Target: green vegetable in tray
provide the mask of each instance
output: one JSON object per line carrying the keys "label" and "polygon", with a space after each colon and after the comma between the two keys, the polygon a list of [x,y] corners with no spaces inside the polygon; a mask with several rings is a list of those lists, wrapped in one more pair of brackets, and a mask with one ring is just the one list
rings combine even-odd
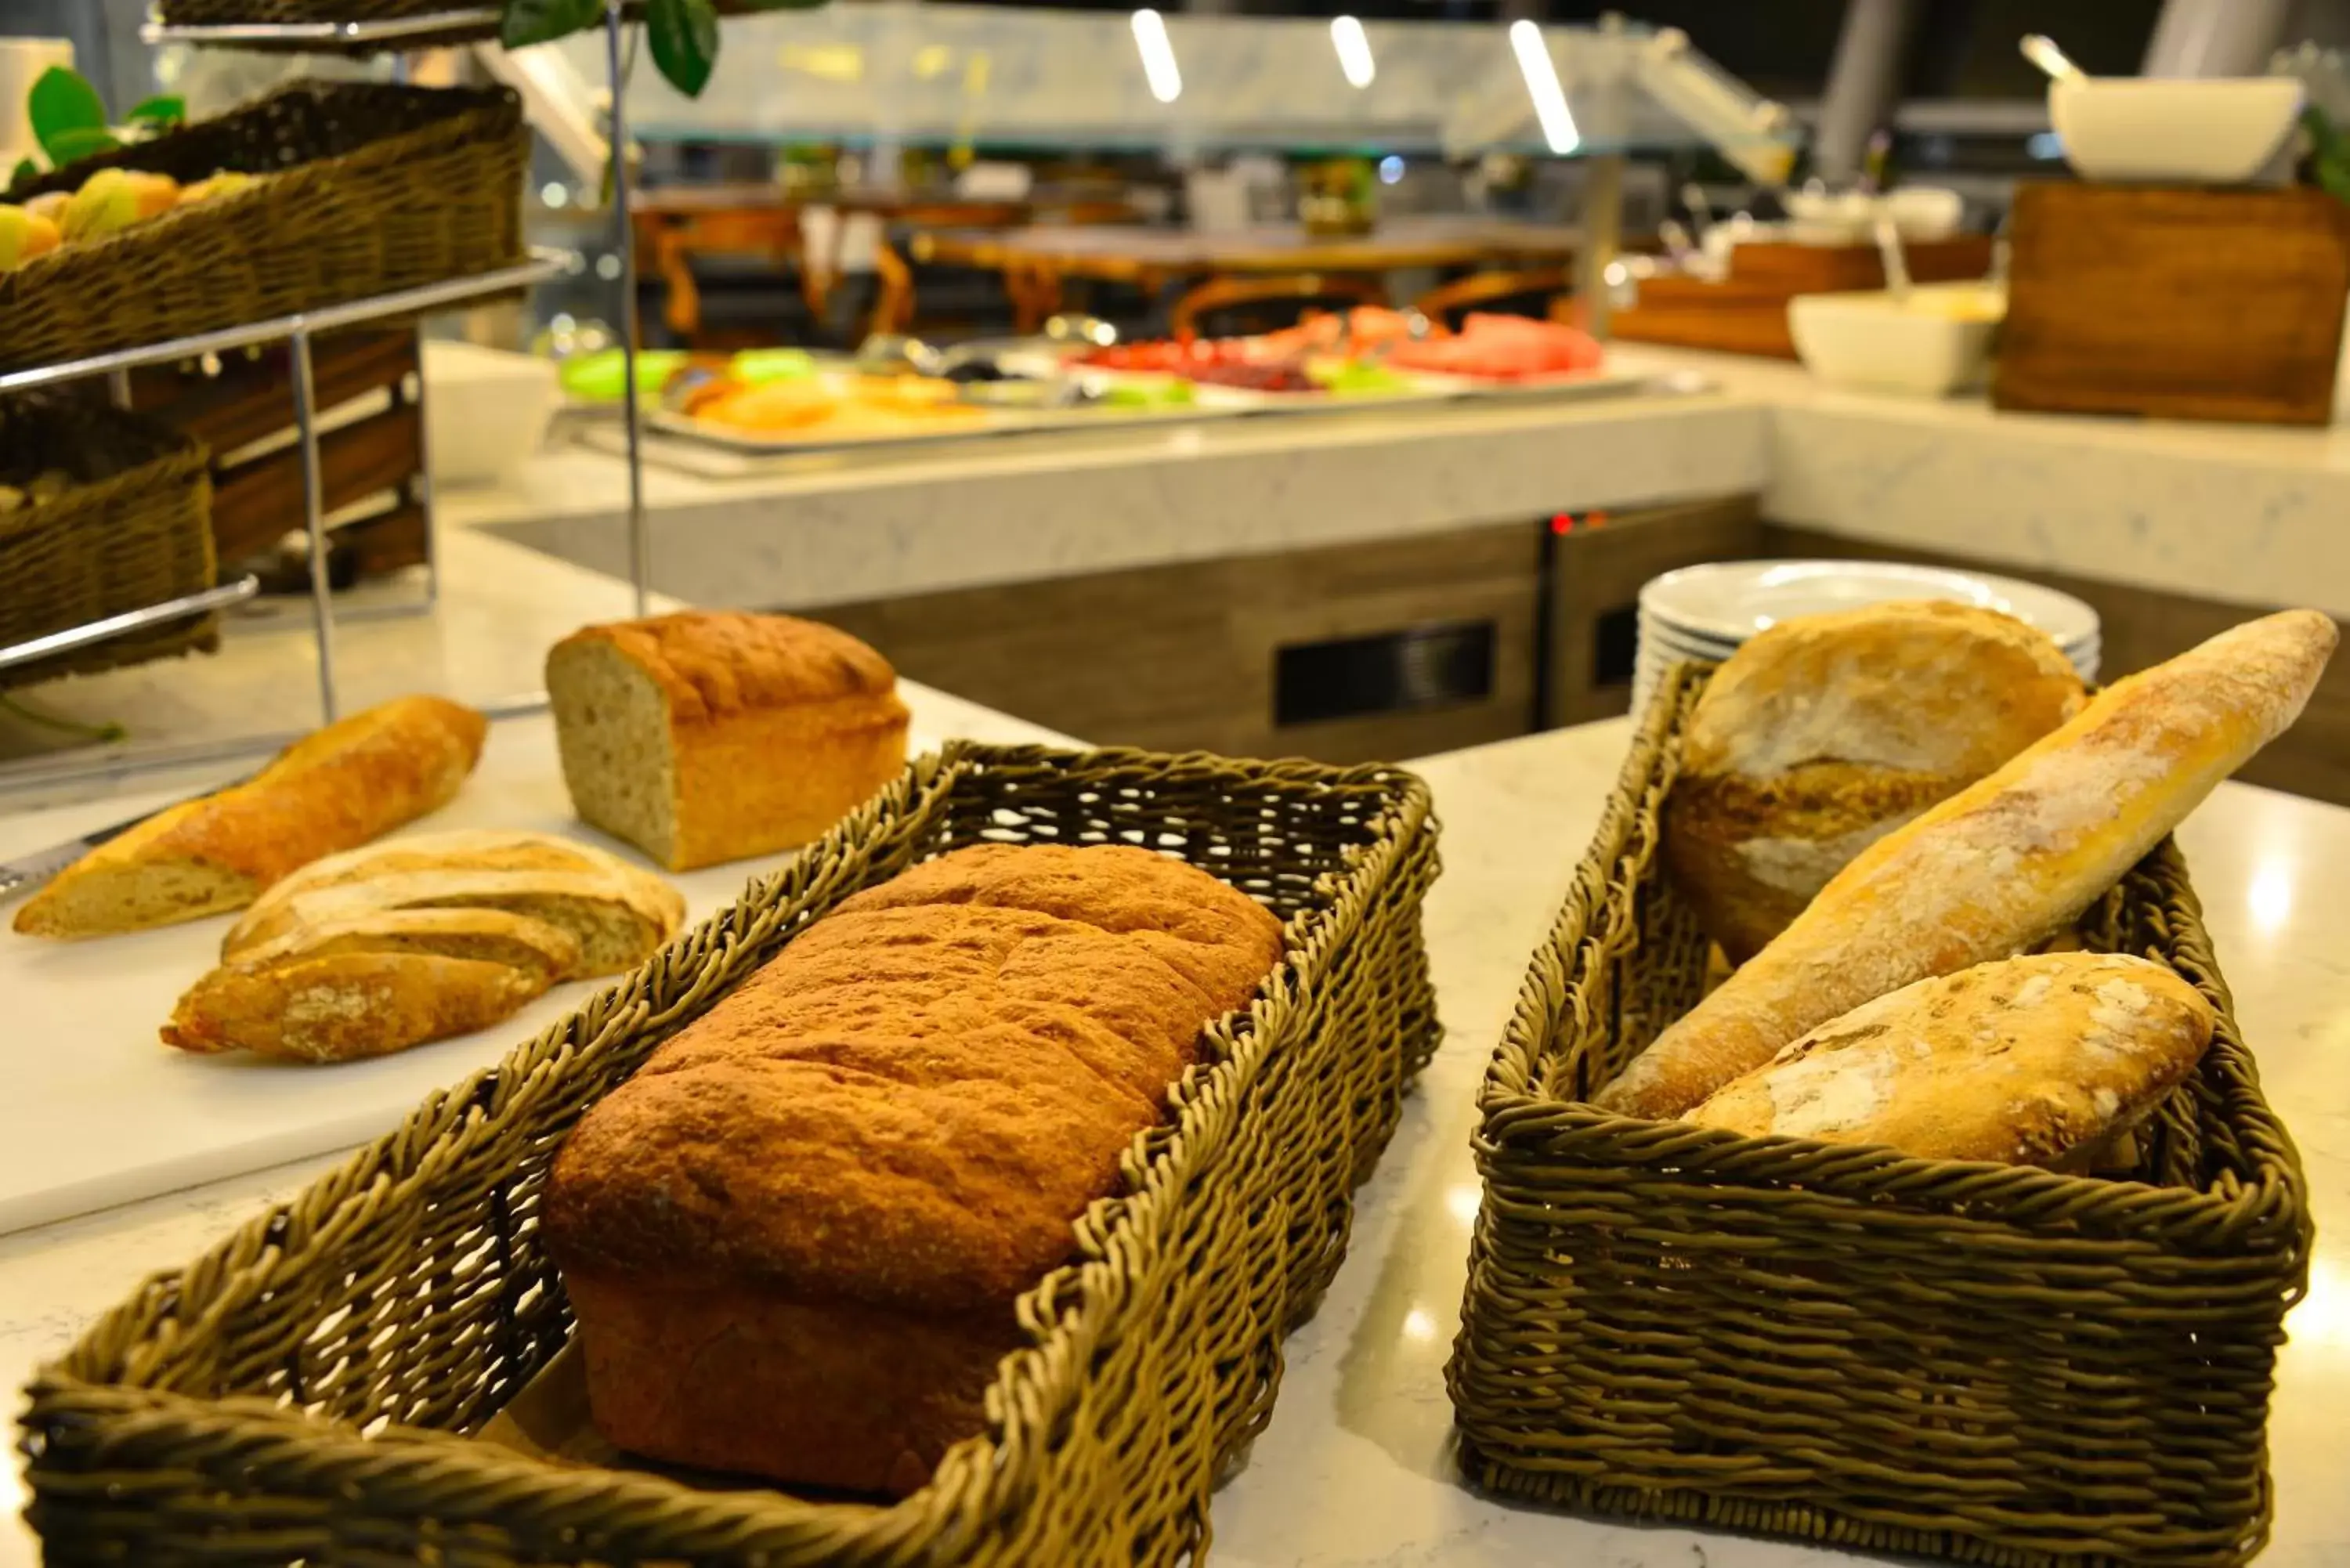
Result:
{"label": "green vegetable in tray", "polygon": [[[612,348],[570,357],[560,363],[559,382],[567,396],[583,401],[617,403],[621,400],[625,372],[622,350]],[[636,357],[637,384],[640,395],[658,395],[672,374],[686,362],[688,356],[681,350],[640,351]]]}
{"label": "green vegetable in tray", "polygon": [[1112,408],[1144,409],[1191,406],[1196,400],[1192,382],[1177,378],[1170,378],[1162,382],[1140,381],[1117,381],[1104,389],[1097,400],[1102,406]]}
{"label": "green vegetable in tray", "polygon": [[815,358],[806,350],[786,348],[746,350],[737,354],[731,362],[732,374],[738,379],[747,384],[757,385],[774,381],[807,379],[817,372]]}
{"label": "green vegetable in tray", "polygon": [[1408,376],[1374,362],[1355,360],[1309,366],[1308,375],[1327,392],[1341,397],[1399,395],[1415,390],[1416,383]]}

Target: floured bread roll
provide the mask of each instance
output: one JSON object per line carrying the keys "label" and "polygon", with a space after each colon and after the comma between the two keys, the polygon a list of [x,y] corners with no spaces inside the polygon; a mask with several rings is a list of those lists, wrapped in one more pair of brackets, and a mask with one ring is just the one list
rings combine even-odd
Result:
{"label": "floured bread roll", "polygon": [[2070,718],[2085,701],[2084,686],[2054,641],[2017,619],[1977,607],[1921,600],[1790,619],[1758,634],[1722,665],[1697,706],[1684,741],[1682,769],[1666,805],[1664,853],[1669,868],[1711,934],[1735,961],[1743,962],[1784,928],[1838,871],[1869,844],[1989,773]]}
{"label": "floured bread roll", "polygon": [[2067,952],[1994,961],[1907,986],[1822,1025],[1700,1104],[1686,1119],[1726,1130],[1890,1146],[1920,1157],[2071,1168],[2145,1118],[2193,1069],[2209,1044],[2217,1017],[2209,1001],[2171,970],[2126,955]]}

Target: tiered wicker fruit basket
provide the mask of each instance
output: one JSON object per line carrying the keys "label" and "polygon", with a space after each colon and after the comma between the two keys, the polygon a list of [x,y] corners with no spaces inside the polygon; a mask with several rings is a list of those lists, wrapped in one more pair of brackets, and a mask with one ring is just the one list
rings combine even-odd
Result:
{"label": "tiered wicker fruit basket", "polygon": [[[44,473],[63,472],[68,486],[52,499],[31,499],[0,514],[0,646],[10,646],[208,589],[215,585],[207,451],[201,443],[152,421],[59,395],[26,395],[0,407],[0,482],[21,493]],[[215,618],[206,615],[0,670],[0,689],[216,646]]]}
{"label": "tiered wicker fruit basket", "polygon": [[[1270,1417],[1286,1333],[1312,1312],[1345,1252],[1353,1197],[1397,1122],[1400,1095],[1438,1040],[1419,912],[1437,867],[1426,786],[1394,770],[957,744],[922,762],[780,873],[486,1075],[432,1099],[400,1128],[185,1268],[155,1276],[39,1376],[25,1422],[34,1522],[51,1563],[357,1563],[822,1564],[1170,1564],[1195,1559],[1207,1536],[1210,1490]],[[546,1169],[567,1128],[654,1049],[842,898],[931,854],[982,841],[1131,842],[1174,854],[1249,891],[1284,918],[1288,952],[1251,1006],[1211,1025],[1204,1058],[1171,1090],[1170,1116],[1126,1157],[1124,1191],[1094,1206],[1075,1227],[1072,1259],[1018,1304],[1032,1345],[1005,1358],[988,1399],[991,1428],[951,1449],[927,1489],[888,1509],[700,1488],[647,1473],[557,1467],[474,1438],[566,1345],[570,1314],[534,1219]]]}
{"label": "tiered wicker fruit basket", "polygon": [[1835,1544],[2021,1568],[2241,1563],[2262,1545],[2272,1509],[2263,1433],[2282,1318],[2305,1290],[2312,1231],[2303,1178],[2289,1138],[2263,1100],[2178,851],[2166,841],[2084,923],[2087,945],[2166,962],[2204,992],[2220,1012],[2216,1039],[2197,1073],[2164,1105],[2124,1179],[1908,1158],[1889,1150],[1621,1118],[1586,1101],[1703,992],[1709,945],[1659,860],[1659,818],[1705,670],[1685,665],[1659,692],[1550,940],[1536,952],[1515,1016],[1484,1080],[1475,1150],[1486,1189],[1450,1381],[1470,1474],[1488,1489],[1592,1512],[1720,1526]]}
{"label": "tiered wicker fruit basket", "polygon": [[74,243],[0,278],[0,370],[50,365],[244,325],[514,265],[526,258],[520,209],[531,140],[517,96],[505,89],[432,89],[373,83],[298,82],[229,113],[47,172],[8,191],[7,201],[75,190],[101,168],[122,167],[166,174],[187,185],[224,171],[263,176],[244,189],[135,223],[102,238]]}

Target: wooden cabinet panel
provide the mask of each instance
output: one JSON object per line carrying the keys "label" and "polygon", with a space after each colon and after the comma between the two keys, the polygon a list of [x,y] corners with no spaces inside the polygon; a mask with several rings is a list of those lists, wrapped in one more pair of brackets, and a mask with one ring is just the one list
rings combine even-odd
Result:
{"label": "wooden cabinet panel", "polygon": [[[1304,754],[1336,763],[1405,757],[1526,732],[1534,713],[1540,530],[1532,520],[1428,536],[1171,566],[827,607],[812,613],[873,643],[910,678],[1095,742],[1253,755]],[[1284,725],[1275,723],[1275,673],[1282,649],[1462,623],[1492,628],[1491,684],[1473,701]]]}

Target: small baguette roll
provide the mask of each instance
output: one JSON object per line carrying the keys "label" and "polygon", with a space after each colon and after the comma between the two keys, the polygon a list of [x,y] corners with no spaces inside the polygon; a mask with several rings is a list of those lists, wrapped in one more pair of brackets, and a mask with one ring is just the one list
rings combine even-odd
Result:
{"label": "small baguette roll", "polygon": [[2210,1041],[2217,1012],[2196,988],[2163,966],[2128,955],[2064,952],[1998,961],[1906,986],[1825,1023],[1703,1101],[1687,1117],[1697,1125],[1745,1133],[1887,1145],[1918,1157],[2072,1168],[2097,1147],[2137,1126],[2191,1072]]}
{"label": "small baguette roll", "polygon": [[1779,937],[1680,1020],[1593,1098],[1599,1108],[1649,1118],[1677,1116],[1816,1026],[1913,981],[2029,949],[2074,921],[2237,767],[2296,719],[2336,645],[2336,627],[2322,613],[2298,609],[2242,624],[2168,661],[2114,683],[2071,721],[1991,774],[1863,851]]}
{"label": "small baguette roll", "polygon": [[20,933],[66,939],[88,938],[161,926],[244,908],[270,886],[308,862],[366,842],[447,804],[478,763],[487,722],[479,711],[436,697],[411,696],[380,704],[321,729],[288,748],[252,780],[161,812],[76,861],[17,910],[13,926]]}
{"label": "small baguette roll", "polygon": [[243,1050],[271,1058],[312,1063],[341,1062],[380,1055],[488,1027],[547,989],[546,975],[486,961],[409,952],[346,951],[276,964],[228,966],[211,971],[182,997],[161,1033],[164,1044],[202,1054]]}

